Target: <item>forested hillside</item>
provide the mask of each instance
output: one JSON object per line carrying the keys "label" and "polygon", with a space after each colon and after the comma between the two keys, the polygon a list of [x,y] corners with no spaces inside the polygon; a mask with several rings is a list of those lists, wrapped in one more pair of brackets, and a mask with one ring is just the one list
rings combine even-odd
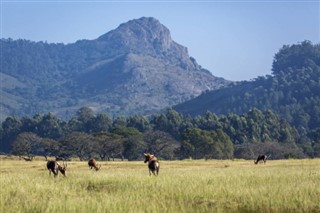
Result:
{"label": "forested hillside", "polygon": [[185,103],[175,106],[174,109],[185,114],[196,115],[200,115],[208,111],[218,114],[226,114],[230,113],[241,114],[249,111],[250,109],[255,108],[262,110],[266,110],[271,109],[278,115],[286,120],[298,129],[301,134],[306,134],[310,130],[314,130],[320,127],[320,44],[312,44],[309,40],[298,44],[283,46],[275,56],[272,68],[272,75],[264,77],[260,77],[252,81],[246,81],[237,83],[230,87],[221,89],[216,91],[210,91],[201,95],[200,96]]}

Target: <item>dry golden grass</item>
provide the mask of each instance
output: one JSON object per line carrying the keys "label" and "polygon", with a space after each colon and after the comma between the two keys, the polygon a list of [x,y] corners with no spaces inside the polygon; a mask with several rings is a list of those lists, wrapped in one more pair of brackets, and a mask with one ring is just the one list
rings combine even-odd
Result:
{"label": "dry golden grass", "polygon": [[237,160],[233,161],[229,160],[212,160],[161,161],[159,177],[149,177],[147,165],[142,162],[102,162],[101,171],[89,170],[86,162],[68,162],[68,177],[64,178],[59,174],[58,178],[50,177],[46,167],[46,163],[43,159],[30,162],[15,159],[2,157],[0,175],[1,186],[0,190],[1,198],[0,208],[1,212],[147,212],[320,212],[320,159],[288,160],[269,161],[264,165],[254,165],[253,161]]}

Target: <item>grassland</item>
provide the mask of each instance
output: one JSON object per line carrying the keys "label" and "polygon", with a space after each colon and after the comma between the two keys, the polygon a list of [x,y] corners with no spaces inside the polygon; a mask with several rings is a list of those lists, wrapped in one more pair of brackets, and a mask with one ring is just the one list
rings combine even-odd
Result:
{"label": "grassland", "polygon": [[253,161],[237,160],[232,161],[228,160],[219,161],[215,160],[161,161],[160,173],[158,177],[149,177],[147,167],[143,162],[102,162],[101,171],[96,172],[88,169],[86,162],[78,162],[74,161],[68,163],[68,175],[65,179],[61,174],[56,178],[50,177],[45,165],[46,161],[38,160],[30,162],[1,158],[0,180],[1,184],[0,192],[1,196],[1,213],[18,212],[114,212],[291,212],[320,212],[320,159],[288,160],[269,161],[264,165],[254,165]]}

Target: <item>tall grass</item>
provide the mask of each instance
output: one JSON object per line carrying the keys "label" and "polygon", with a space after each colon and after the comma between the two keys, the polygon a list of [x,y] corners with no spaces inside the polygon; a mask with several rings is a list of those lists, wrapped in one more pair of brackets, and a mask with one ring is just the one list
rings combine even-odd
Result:
{"label": "tall grass", "polygon": [[149,177],[147,166],[142,162],[102,162],[101,170],[97,172],[88,169],[86,162],[68,162],[68,175],[65,179],[61,174],[56,178],[49,176],[45,161],[35,161],[29,162],[14,160],[1,160],[0,180],[1,184],[0,192],[1,196],[0,212],[151,212],[320,212],[320,159],[306,160],[289,160],[269,161],[264,165],[254,165],[252,161],[206,161],[202,160],[194,161],[161,161],[159,177]]}

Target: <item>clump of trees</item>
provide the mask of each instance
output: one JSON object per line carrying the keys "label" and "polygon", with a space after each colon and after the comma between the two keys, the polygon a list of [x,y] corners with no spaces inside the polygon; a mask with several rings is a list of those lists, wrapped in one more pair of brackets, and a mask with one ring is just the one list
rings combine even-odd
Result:
{"label": "clump of trees", "polygon": [[142,160],[144,152],[152,152],[162,159],[184,159],[188,158],[199,159],[228,159],[237,158],[254,159],[258,153],[270,153],[274,159],[287,158],[320,157],[320,128],[302,135],[285,120],[280,118],[270,110],[261,111],[255,108],[242,115],[231,114],[219,116],[210,112],[194,117],[186,116],[170,108],[162,113],[148,117],[137,115],[129,117],[119,117],[112,119],[105,113],[95,114],[89,107],[82,107],[75,116],[68,120],[63,120],[50,113],[42,115],[37,114],[32,117],[8,117],[2,122],[0,130],[1,144],[1,151],[22,156],[28,156],[41,155],[46,157],[51,156],[58,156],[66,158],[77,157],[81,160],[86,160],[93,157],[103,160],[110,160],[117,158],[132,160]]}

